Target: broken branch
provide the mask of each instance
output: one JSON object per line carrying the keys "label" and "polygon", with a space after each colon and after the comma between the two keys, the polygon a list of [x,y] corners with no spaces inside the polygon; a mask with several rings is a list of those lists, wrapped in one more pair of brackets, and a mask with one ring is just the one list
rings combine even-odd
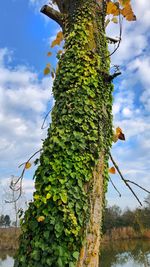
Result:
{"label": "broken branch", "polygon": [[41,9],[40,11],[47,16],[55,21],[62,27],[63,27],[63,25],[62,16],[60,12],[47,5],[44,5]]}

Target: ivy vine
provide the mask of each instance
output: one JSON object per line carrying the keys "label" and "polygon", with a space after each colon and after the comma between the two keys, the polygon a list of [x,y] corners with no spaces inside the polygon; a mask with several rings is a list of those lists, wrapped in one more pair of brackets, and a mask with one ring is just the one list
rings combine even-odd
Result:
{"label": "ivy vine", "polygon": [[111,83],[106,81],[101,74],[102,72],[109,74],[109,60],[106,39],[104,32],[102,17],[96,6],[89,1],[89,6],[84,4],[78,6],[70,18],[66,18],[64,53],[60,57],[56,78],[53,87],[53,91],[56,102],[52,112],[52,123],[48,130],[48,135],[43,144],[43,150],[40,160],[40,164],[35,173],[35,187],[34,200],[29,205],[21,224],[22,232],[19,251],[16,257],[15,267],[45,267],[49,266],[58,267],[75,267],[78,259],[84,236],[84,229],[88,219],[88,184],[92,177],[94,168],[98,161],[100,153],[103,151],[105,156],[104,181],[105,192],[107,190],[109,149],[112,142],[112,93],[113,87]]}

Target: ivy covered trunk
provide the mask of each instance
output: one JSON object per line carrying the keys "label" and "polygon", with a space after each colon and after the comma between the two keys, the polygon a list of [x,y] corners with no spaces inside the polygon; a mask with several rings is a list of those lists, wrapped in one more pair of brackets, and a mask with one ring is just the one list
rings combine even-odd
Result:
{"label": "ivy covered trunk", "polygon": [[36,190],[33,202],[31,202],[22,222],[22,234],[20,240],[20,245],[15,262],[15,267],[45,267],[49,266],[56,267],[99,267],[99,255],[104,195],[106,191],[108,178],[108,155],[112,140],[112,86],[109,77],[109,56],[105,34],[104,23],[104,16],[105,12],[102,6],[102,1],[88,0],[73,0],[68,8],[68,13],[63,22],[63,28],[65,40],[64,54],[60,58],[56,76],[53,87],[53,93],[56,101],[52,113],[52,122],[48,130],[48,135],[43,144],[43,150],[40,160],[40,164],[37,169],[35,175],[35,186]]}

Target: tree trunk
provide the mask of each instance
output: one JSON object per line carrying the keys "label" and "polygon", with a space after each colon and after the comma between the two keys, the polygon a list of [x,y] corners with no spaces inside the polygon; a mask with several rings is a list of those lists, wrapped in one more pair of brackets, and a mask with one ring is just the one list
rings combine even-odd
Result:
{"label": "tree trunk", "polygon": [[108,175],[107,171],[108,167],[108,155],[112,139],[112,87],[109,75],[109,59],[104,27],[104,17],[105,13],[102,8],[101,1],[90,0],[70,1],[67,15],[63,17],[63,25],[65,40],[64,54],[60,58],[55,81],[54,80],[53,91],[56,102],[52,112],[52,122],[48,131],[48,136],[43,145],[43,152],[40,159],[40,164],[35,174],[35,184],[36,190],[33,201],[26,212],[22,225],[22,232],[19,251],[16,257],[15,267],[45,267],[49,266],[56,267],[66,266],[73,267],[99,267],[99,254],[101,234],[102,216],[104,197],[107,185]]}
{"label": "tree trunk", "polygon": [[101,232],[102,221],[103,201],[104,192],[103,189],[103,178],[104,158],[102,154],[97,165],[93,173],[93,178],[91,182],[92,189],[89,196],[89,200],[90,204],[89,207],[90,211],[90,215],[88,223],[86,227],[85,235],[84,240],[85,240],[83,245],[80,251],[80,256],[78,262],[77,267],[87,266],[92,267],[98,267],[99,265],[100,250]]}

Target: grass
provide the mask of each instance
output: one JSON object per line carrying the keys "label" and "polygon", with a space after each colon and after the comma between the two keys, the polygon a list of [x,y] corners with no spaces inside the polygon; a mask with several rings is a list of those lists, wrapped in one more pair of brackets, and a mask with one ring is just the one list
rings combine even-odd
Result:
{"label": "grass", "polygon": [[[150,239],[150,229],[145,229],[141,231],[138,232],[136,231],[131,227],[125,227],[121,228],[115,228],[108,232],[103,236],[103,243],[106,243],[111,241],[120,240],[128,240],[137,239],[141,238]],[[20,228],[17,228],[12,227],[8,228],[0,228],[0,250],[17,250],[17,249],[19,245]]]}
{"label": "grass", "polygon": [[136,231],[131,227],[123,227],[121,228],[114,228],[110,231],[107,232],[103,237],[103,241],[104,243],[107,242],[118,240],[122,240],[139,239],[141,238],[150,239],[150,229],[144,229],[141,231]]}
{"label": "grass", "polygon": [[0,228],[0,250],[16,250],[18,247],[19,240],[20,230],[19,228],[9,227],[11,228]]}

